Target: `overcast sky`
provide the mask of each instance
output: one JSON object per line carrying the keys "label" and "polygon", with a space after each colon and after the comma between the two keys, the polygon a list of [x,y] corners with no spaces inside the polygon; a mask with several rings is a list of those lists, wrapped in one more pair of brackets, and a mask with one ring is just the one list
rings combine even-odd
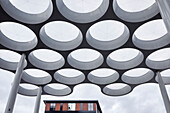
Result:
{"label": "overcast sky", "polygon": [[[124,96],[116,97],[104,96],[106,95],[102,94],[99,87],[95,85],[91,84],[83,84],[76,86],[72,94],[68,96],[62,97],[46,96],[42,96],[40,111],[40,113],[44,113],[45,105],[43,104],[43,100],[51,100],[49,99],[56,100],[61,100],[68,99],[73,100],[75,99],[80,100],[91,99],[95,100],[95,99],[99,100],[100,105],[103,111],[103,113],[166,113],[163,104],[162,97],[161,99],[159,88],[157,84],[149,83],[151,84],[147,84],[141,85],[137,87],[129,94]],[[13,76],[11,75],[5,74],[5,75],[1,73],[0,76],[0,93],[0,113],[3,113],[4,111],[11,85],[12,79],[13,81]],[[35,102],[35,97],[30,97],[19,95],[17,95],[17,97],[14,112],[12,113],[33,113],[34,106]],[[169,94],[170,92],[170,88],[168,85],[167,89],[168,87]]]}

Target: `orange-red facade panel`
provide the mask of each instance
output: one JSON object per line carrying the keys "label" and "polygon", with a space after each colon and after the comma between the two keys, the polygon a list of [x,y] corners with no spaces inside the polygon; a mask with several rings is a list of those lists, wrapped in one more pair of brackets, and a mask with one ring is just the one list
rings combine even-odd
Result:
{"label": "orange-red facade panel", "polygon": [[55,110],[56,111],[60,111],[60,103],[56,103]]}
{"label": "orange-red facade panel", "polygon": [[88,103],[83,103],[83,111],[88,111]]}
{"label": "orange-red facade panel", "polygon": [[96,111],[96,103],[93,103],[93,110]]}
{"label": "orange-red facade panel", "polygon": [[81,109],[81,103],[76,103],[76,111],[80,111]]}
{"label": "orange-red facade panel", "polygon": [[50,111],[50,103],[46,103],[45,111]]}
{"label": "orange-red facade panel", "polygon": [[63,103],[63,111],[68,111],[68,103]]}

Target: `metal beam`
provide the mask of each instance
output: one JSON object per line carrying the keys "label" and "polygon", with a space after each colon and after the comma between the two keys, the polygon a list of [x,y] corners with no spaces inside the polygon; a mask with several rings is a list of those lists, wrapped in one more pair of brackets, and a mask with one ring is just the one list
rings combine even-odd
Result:
{"label": "metal beam", "polygon": [[163,19],[168,32],[169,34],[170,32],[170,1],[168,0],[156,0],[157,3],[160,11],[160,15],[161,13],[162,19]]}
{"label": "metal beam", "polygon": [[167,91],[165,87],[165,85],[161,76],[160,72],[157,73],[159,86],[161,92],[164,103],[167,113],[170,113],[170,103]]}
{"label": "metal beam", "polygon": [[25,56],[24,53],[21,57],[21,58],[18,64],[14,79],[12,85],[9,96],[6,107],[5,112],[6,113],[12,113],[13,111],[14,106],[16,98],[18,91],[19,86],[22,76],[22,75],[23,70],[25,61]]}
{"label": "metal beam", "polygon": [[41,100],[42,88],[43,87],[39,87],[39,89],[37,95],[35,104],[34,113],[39,113],[40,104]]}

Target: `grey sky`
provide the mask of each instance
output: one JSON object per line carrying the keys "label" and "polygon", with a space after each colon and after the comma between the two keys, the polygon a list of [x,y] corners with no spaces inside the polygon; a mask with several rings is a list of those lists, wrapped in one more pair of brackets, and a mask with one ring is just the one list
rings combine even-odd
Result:
{"label": "grey sky", "polygon": [[[162,98],[161,98],[159,89],[158,84],[157,84],[149,83],[151,84],[147,84],[141,85],[137,87],[129,94],[124,96],[114,97],[107,96],[101,93],[100,89],[98,86],[91,84],[83,84],[76,86],[72,94],[68,96],[60,97],[56,97],[47,95],[43,95],[42,98],[41,102],[40,113],[44,113],[45,105],[43,104],[43,100],[62,100],[66,99],[74,100],[72,99],[80,100],[91,99],[95,100],[95,99],[99,100],[99,102],[103,111],[103,113],[166,113],[163,104]],[[0,93],[0,113],[3,113],[4,111],[7,100],[8,95],[10,90],[11,84],[13,78],[13,74],[5,74],[1,73],[0,78]],[[16,104],[14,109],[14,113],[33,113],[33,110],[35,102],[35,97],[30,97],[19,95],[17,95],[17,97]],[[170,87],[168,85],[167,89],[170,94]]]}

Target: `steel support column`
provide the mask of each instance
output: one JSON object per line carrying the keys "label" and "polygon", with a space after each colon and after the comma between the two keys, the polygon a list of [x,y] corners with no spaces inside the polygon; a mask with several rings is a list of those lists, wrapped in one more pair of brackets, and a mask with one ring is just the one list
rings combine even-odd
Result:
{"label": "steel support column", "polygon": [[22,77],[23,67],[24,69],[25,57],[24,53],[21,57],[21,58],[18,64],[14,79],[12,85],[9,96],[6,107],[5,112],[6,113],[12,113],[13,111],[13,110],[15,103],[16,98],[18,91],[19,85]]}
{"label": "steel support column", "polygon": [[[157,3],[159,8],[160,12],[161,15],[165,25],[168,32],[169,34],[170,32],[170,1],[168,0],[156,0]],[[158,77],[158,81],[160,89],[164,103],[167,113],[170,113],[170,103],[168,95],[166,90],[165,85],[162,78],[160,74],[160,72],[157,73]]]}
{"label": "steel support column", "polygon": [[170,113],[170,103],[167,91],[165,87],[165,85],[161,76],[160,72],[157,73],[159,86],[161,92],[164,103],[167,113]]}
{"label": "steel support column", "polygon": [[37,95],[35,104],[34,113],[39,113],[40,104],[41,100],[42,88],[43,87],[39,87],[39,89]]}
{"label": "steel support column", "polygon": [[169,34],[170,32],[170,1],[168,0],[156,0],[157,3],[160,11],[160,15],[161,13],[162,19],[163,19],[168,32]]}

